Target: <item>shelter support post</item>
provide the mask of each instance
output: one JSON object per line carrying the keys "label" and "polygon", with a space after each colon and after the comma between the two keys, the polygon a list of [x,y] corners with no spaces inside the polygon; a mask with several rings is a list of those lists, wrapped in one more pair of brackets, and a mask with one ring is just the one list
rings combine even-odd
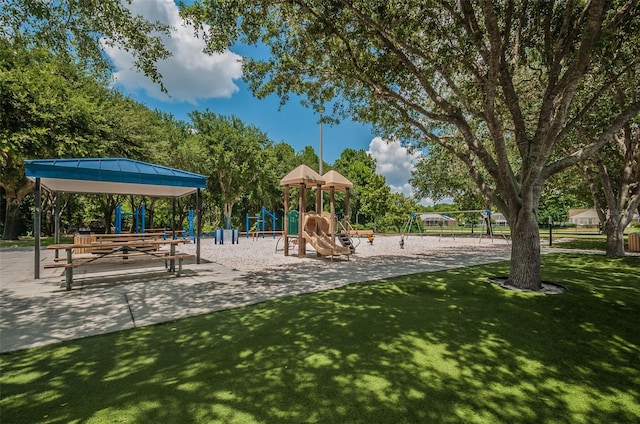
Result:
{"label": "shelter support post", "polygon": [[[55,244],[60,244],[60,198],[61,192],[54,192],[55,197],[54,220],[54,240]],[[59,252],[56,248],[55,253],[56,260],[59,256]]]}
{"label": "shelter support post", "polygon": [[198,188],[196,192],[196,228],[197,226],[196,233],[196,263],[200,265],[200,248],[201,246],[200,235],[202,232],[201,228],[202,224],[201,200],[201,190]]}
{"label": "shelter support post", "polygon": [[41,204],[41,179],[36,177],[35,182],[35,194],[34,217],[34,223],[33,227],[34,231],[34,242],[35,246],[34,263],[34,279],[40,279],[40,248]]}
{"label": "shelter support post", "polygon": [[284,242],[284,255],[287,256],[289,255],[288,230],[289,232],[289,221],[288,217],[289,205],[290,187],[285,185],[284,192],[284,209],[285,213],[284,220],[283,232]]}
{"label": "shelter support post", "polygon": [[[176,217],[176,201],[175,197],[173,198],[172,199],[172,215],[171,224],[172,236],[172,240],[175,240],[176,238],[175,232],[176,228],[175,215]],[[171,258],[170,262],[169,271],[173,273],[174,271],[175,273],[175,260]],[[176,249],[172,243],[171,248],[171,256],[175,256],[175,251],[172,249]]]}

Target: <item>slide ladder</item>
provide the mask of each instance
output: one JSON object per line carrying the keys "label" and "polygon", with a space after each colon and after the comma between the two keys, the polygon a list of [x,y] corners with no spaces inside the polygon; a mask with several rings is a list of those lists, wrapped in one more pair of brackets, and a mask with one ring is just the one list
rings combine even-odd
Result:
{"label": "slide ladder", "polygon": [[351,253],[351,254],[355,254],[356,249],[352,242],[352,240],[349,234],[347,233],[337,233],[336,236],[343,247],[348,247]]}
{"label": "slide ladder", "polygon": [[355,254],[356,248],[360,243],[359,237],[356,242],[352,237],[351,232],[352,228],[349,222],[347,220],[344,225],[342,222],[338,220],[337,224],[339,228],[339,232],[337,232],[336,236],[340,242],[343,247],[349,247],[351,254]]}

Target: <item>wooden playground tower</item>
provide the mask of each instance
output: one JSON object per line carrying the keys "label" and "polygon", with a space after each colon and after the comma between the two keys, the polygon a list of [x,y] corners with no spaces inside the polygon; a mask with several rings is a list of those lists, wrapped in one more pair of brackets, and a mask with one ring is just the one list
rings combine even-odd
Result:
{"label": "wooden playground tower", "polygon": [[336,191],[345,190],[345,227],[348,228],[350,212],[349,200],[350,190],[353,186],[351,182],[336,171],[329,171],[322,176],[306,165],[300,165],[281,179],[280,185],[284,187],[284,204],[285,214],[290,210],[290,191],[291,187],[299,188],[298,197],[298,210],[299,214],[297,234],[295,237],[289,235],[289,219],[285,216],[284,225],[284,255],[289,256],[289,239],[297,239],[298,251],[298,257],[304,257],[306,253],[306,243],[303,232],[307,216],[306,207],[306,201],[307,189],[315,189],[315,210],[322,214],[321,207],[322,191],[329,191],[330,195],[329,229],[328,233],[334,243],[336,234],[335,195]]}

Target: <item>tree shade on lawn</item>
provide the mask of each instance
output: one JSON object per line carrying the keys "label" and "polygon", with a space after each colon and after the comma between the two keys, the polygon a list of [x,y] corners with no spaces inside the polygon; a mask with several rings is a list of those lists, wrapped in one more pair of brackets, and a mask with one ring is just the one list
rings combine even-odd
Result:
{"label": "tree shade on lawn", "polygon": [[640,288],[637,277],[638,258],[607,259],[601,255],[544,255],[542,265],[544,279],[568,285],[571,293],[553,296],[504,290],[487,282],[487,277],[506,273],[509,264],[502,263],[357,284],[330,291],[282,299],[183,320],[7,354],[0,356],[2,395],[0,402],[3,422],[214,422],[237,423],[270,422],[290,423],[505,422],[637,422],[640,418],[638,396],[640,336],[637,330],[637,315],[640,308]]}

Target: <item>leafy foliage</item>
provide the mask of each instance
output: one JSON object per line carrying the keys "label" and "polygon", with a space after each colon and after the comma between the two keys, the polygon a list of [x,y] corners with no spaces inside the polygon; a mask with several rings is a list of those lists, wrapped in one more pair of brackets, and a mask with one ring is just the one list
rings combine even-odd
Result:
{"label": "leafy foliage", "polygon": [[272,143],[265,134],[255,127],[246,125],[236,117],[227,117],[213,113],[207,110],[203,112],[195,111],[190,114],[196,134],[189,140],[189,145],[193,152],[192,157],[197,159],[203,174],[209,176],[208,187],[212,194],[218,198],[223,207],[223,212],[229,226],[233,207],[245,194],[255,192],[261,179],[264,179],[263,171],[269,167],[264,167],[263,156],[266,148]]}
{"label": "leafy foliage", "polygon": [[30,48],[37,46],[50,52],[64,61],[74,63],[79,60],[83,67],[88,67],[97,72],[105,72],[111,65],[102,50],[105,45],[119,46],[134,55],[136,67],[157,82],[161,82],[161,75],[157,72],[156,63],[159,59],[167,58],[170,54],[163,45],[159,35],[170,36],[169,27],[158,22],[150,22],[140,15],[134,16],[126,5],[131,1],[107,0],[54,0],[50,1],[32,0],[3,0],[0,10],[0,39],[24,44]]}
{"label": "leafy foliage", "polygon": [[[537,218],[541,190],[546,178],[592,155],[640,109],[638,100],[630,100],[600,124],[593,138],[583,146],[571,142],[565,154],[559,144],[575,126],[580,124],[602,94],[601,89],[615,81],[626,67],[637,66],[640,55],[640,7],[636,2],[596,0],[584,4],[548,2],[457,2],[435,1],[418,4],[411,0],[377,3],[358,1],[261,1],[195,3],[183,12],[198,24],[209,23],[208,46],[214,52],[238,42],[267,44],[273,53],[268,60],[248,60],[245,65],[246,76],[258,97],[276,93],[286,102],[288,93],[305,94],[312,105],[321,105],[336,97],[344,101],[335,111],[375,125],[382,133],[423,146],[437,144],[464,163],[476,186],[505,216],[514,230],[511,283],[524,288],[541,288],[539,244]],[[585,97],[576,94],[587,82],[595,84]]]}

